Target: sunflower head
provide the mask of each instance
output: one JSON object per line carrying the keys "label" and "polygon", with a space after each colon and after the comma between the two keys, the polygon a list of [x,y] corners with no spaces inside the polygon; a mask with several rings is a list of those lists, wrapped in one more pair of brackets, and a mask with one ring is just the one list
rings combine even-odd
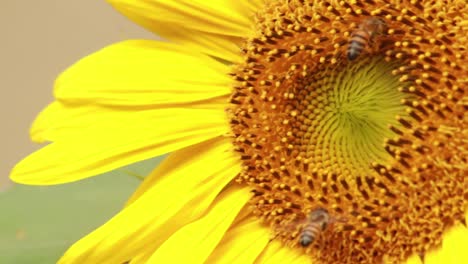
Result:
{"label": "sunflower head", "polygon": [[[378,263],[383,260],[399,262],[414,254],[422,256],[430,249],[440,246],[443,233],[458,222],[463,222],[467,207],[468,185],[464,178],[467,168],[467,102],[464,92],[467,80],[467,39],[466,34],[468,7],[460,1],[381,1],[377,0],[323,1],[292,0],[288,1],[271,1],[258,13],[256,34],[246,42],[243,49],[244,61],[234,67],[233,74],[236,81],[229,110],[235,145],[244,165],[237,181],[252,187],[254,195],[251,201],[252,210],[271,227],[276,237],[289,246],[303,251],[322,263]],[[310,245],[300,244],[300,237],[311,224],[310,214],[323,207],[329,217],[324,228],[319,230]]]}

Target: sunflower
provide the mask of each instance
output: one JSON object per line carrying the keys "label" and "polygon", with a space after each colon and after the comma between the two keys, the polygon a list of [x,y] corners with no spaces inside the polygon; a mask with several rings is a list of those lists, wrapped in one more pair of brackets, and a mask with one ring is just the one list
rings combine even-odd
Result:
{"label": "sunflower", "polygon": [[468,129],[466,88],[468,58],[467,53],[468,9],[464,0],[373,0],[327,1],[290,0],[276,1],[189,1],[109,0],[114,7],[135,22],[165,38],[170,42],[139,40],[117,43],[79,61],[60,76],[55,85],[55,101],[40,114],[30,130],[33,140],[50,144],[21,161],[14,169],[11,178],[17,182],[31,184],[57,184],[85,178],[151,157],[171,153],[144,181],[119,214],[71,247],[59,263],[311,263],[468,263],[468,254],[463,250],[468,243],[468,231],[466,225],[468,189],[467,175]]}

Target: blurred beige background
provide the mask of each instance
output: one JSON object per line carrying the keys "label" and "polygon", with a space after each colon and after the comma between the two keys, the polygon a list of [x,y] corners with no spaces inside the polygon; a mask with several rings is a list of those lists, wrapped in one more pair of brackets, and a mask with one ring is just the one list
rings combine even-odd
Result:
{"label": "blurred beige background", "polygon": [[69,0],[15,1],[2,1],[0,11],[0,119],[1,124],[0,141],[0,190],[9,185],[8,176],[9,172],[16,162],[39,147],[31,142],[28,135],[29,128],[37,113],[52,100],[52,88],[54,79],[60,72],[80,58],[107,45],[121,40],[133,38],[155,38],[151,34],[133,24],[117,12],[103,0],[98,1],[94,0],[75,1]]}

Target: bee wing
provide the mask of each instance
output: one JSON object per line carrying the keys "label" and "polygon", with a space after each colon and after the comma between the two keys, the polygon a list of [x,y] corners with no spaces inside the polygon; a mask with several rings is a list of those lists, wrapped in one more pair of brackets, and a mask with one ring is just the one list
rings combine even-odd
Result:
{"label": "bee wing", "polygon": [[[277,231],[275,235],[269,240],[271,241],[275,239],[279,236],[284,236],[282,237],[290,236],[288,237],[298,236],[300,233],[300,231],[307,222],[307,217],[302,217],[304,218],[296,218],[296,219],[282,225],[279,225],[275,227]],[[302,227],[298,229],[298,226]]]}

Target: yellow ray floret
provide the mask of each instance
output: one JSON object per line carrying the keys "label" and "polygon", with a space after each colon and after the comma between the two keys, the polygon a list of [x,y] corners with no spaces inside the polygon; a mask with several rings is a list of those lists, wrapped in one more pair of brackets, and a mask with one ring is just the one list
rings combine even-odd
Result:
{"label": "yellow ray floret", "polygon": [[142,40],[131,40],[111,45],[97,52],[82,59],[64,72],[57,78],[54,89],[54,94],[57,99],[69,103],[82,103],[117,106],[142,106],[157,108],[163,106],[168,107],[185,103],[190,103],[226,95],[230,92],[229,87],[231,80],[227,75],[229,67],[199,53],[195,52],[184,46],[156,41]]}
{"label": "yellow ray floret", "polygon": [[227,70],[225,66],[205,56],[188,52],[183,52],[179,46],[173,44],[142,41],[130,41],[114,45],[84,59],[73,66],[58,79],[56,86],[56,95],[59,101],[53,103],[42,112],[33,125],[31,132],[32,139],[39,142],[52,141],[53,143],[34,153],[16,165],[12,173],[12,179],[17,182],[33,184],[54,184],[73,181],[101,173],[142,160],[170,152],[224,134],[228,132],[227,120],[223,111],[230,81],[223,72]]}
{"label": "yellow ray floret", "polygon": [[[151,177],[153,184],[139,191],[128,206],[107,223],[72,246],[61,259],[60,263],[103,263],[107,261],[111,263],[118,263],[126,261],[140,254],[140,247],[146,247],[145,251],[149,256],[183,226],[197,220],[208,212],[210,207],[217,196],[240,170],[238,161],[230,149],[229,143],[222,139],[217,139],[206,142],[175,152],[156,169]],[[244,196],[243,191],[238,191],[237,200],[241,204]],[[246,200],[251,196],[247,193]],[[230,203],[231,208],[236,206]],[[131,244],[136,246],[127,247]]]}
{"label": "yellow ray floret", "polygon": [[[244,217],[238,217],[240,219],[230,227],[217,247],[213,251],[209,258],[207,259],[206,263],[230,264],[233,263],[253,263],[268,244],[271,238],[271,234],[268,228],[262,225],[259,220],[249,214]],[[243,211],[250,213],[247,206]]]}
{"label": "yellow ray floret", "polygon": [[[204,263],[208,257],[220,241],[240,211],[251,197],[248,188],[238,186],[234,186],[225,190],[214,202],[208,213],[200,219],[189,224],[180,229],[161,245],[150,258],[147,263],[159,263],[163,262],[184,263]],[[181,243],[186,247],[183,254],[177,253],[180,251]]]}
{"label": "yellow ray floret", "polygon": [[133,21],[162,37],[177,43],[182,43],[191,50],[197,50],[223,59],[227,61],[236,61],[240,59],[238,49],[243,37],[249,35],[253,28],[253,21],[252,10],[257,8],[264,1],[250,1],[246,0],[232,1],[204,1],[200,0],[194,1],[150,1],[108,0],[115,8]]}

